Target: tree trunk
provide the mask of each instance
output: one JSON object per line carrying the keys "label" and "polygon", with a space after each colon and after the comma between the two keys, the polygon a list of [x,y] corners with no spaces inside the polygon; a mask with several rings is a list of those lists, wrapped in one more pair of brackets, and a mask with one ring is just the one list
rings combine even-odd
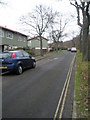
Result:
{"label": "tree trunk", "polygon": [[79,44],[79,49],[81,53],[82,51],[82,28],[80,32]]}
{"label": "tree trunk", "polygon": [[83,40],[82,47],[83,49],[82,50],[83,60],[88,60],[88,35],[89,31],[88,18],[87,20],[86,15],[83,19],[83,29],[82,27],[83,31],[83,38],[82,36]]}
{"label": "tree trunk", "polygon": [[42,45],[42,38],[40,34],[40,55],[43,56],[43,52]]}
{"label": "tree trunk", "polygon": [[88,47],[89,45],[88,50],[88,61],[90,61],[90,35],[89,33],[88,40]]}
{"label": "tree trunk", "polygon": [[56,52],[58,52],[58,42],[56,42]]}

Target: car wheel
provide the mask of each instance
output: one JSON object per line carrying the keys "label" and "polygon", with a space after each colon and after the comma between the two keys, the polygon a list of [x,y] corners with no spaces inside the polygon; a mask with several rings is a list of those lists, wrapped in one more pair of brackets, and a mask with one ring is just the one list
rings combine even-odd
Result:
{"label": "car wheel", "polygon": [[32,68],[35,68],[36,67],[36,63],[37,62],[33,61],[32,66]]}
{"label": "car wheel", "polygon": [[23,69],[21,65],[19,65],[17,69],[16,73],[19,75],[23,73]]}

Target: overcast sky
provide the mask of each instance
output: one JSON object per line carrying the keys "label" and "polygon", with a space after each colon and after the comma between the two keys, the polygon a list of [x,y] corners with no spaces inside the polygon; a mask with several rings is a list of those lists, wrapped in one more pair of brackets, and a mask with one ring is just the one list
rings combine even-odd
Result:
{"label": "overcast sky", "polygon": [[[69,0],[61,0],[63,1],[57,0],[3,0],[6,1],[8,3],[7,6],[1,6],[0,4],[0,25],[2,26],[6,26],[8,28],[19,31],[23,33],[23,31],[21,29],[21,25],[19,23],[19,18],[23,15],[27,14],[28,12],[32,12],[32,11],[35,7],[37,5],[41,4],[46,5],[52,8],[53,10],[58,11],[63,13],[65,17],[70,17],[70,15],[74,15],[74,16],[78,15],[76,13],[76,9],[72,6],[70,5]],[[67,27],[66,31],[72,32],[73,31],[79,31],[79,26],[77,25],[76,16],[69,25],[69,27]],[[66,38],[65,40],[67,40]]]}

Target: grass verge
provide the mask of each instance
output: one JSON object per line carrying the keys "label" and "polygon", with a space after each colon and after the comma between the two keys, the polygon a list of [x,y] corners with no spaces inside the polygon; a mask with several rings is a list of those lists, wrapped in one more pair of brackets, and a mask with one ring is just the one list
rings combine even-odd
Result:
{"label": "grass verge", "polygon": [[76,66],[75,81],[75,97],[76,105],[77,117],[80,118],[88,118],[88,62],[86,61],[82,61],[82,55],[78,50],[77,52],[76,62]]}

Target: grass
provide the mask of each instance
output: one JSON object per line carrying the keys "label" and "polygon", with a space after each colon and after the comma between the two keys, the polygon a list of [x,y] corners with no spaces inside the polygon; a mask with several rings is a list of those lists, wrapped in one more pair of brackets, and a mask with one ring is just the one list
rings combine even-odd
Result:
{"label": "grass", "polygon": [[78,50],[77,52],[76,63],[76,67],[75,82],[75,97],[76,105],[77,117],[80,118],[87,118],[88,116],[88,62],[86,61],[82,61],[82,55]]}

